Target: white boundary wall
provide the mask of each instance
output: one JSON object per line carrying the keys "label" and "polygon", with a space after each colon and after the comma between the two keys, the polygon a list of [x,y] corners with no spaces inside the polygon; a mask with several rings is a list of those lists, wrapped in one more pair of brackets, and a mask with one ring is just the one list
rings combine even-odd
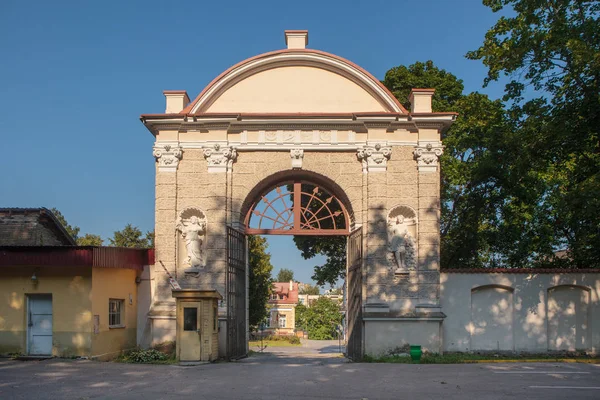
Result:
{"label": "white boundary wall", "polygon": [[516,273],[477,273],[452,271],[441,272],[440,299],[442,310],[447,316],[442,324],[443,346],[444,351],[477,351],[481,350],[496,351],[537,352],[564,350],[585,350],[596,354],[600,348],[600,272],[557,273],[553,272],[532,273],[521,270]]}

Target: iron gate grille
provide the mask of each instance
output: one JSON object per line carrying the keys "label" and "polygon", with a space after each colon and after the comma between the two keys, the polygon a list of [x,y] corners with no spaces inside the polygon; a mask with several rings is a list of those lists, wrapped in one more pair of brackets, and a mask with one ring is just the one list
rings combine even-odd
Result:
{"label": "iron gate grille", "polygon": [[348,270],[347,305],[347,356],[353,360],[360,360],[363,354],[362,341],[362,280],[362,258],[363,254],[362,243],[362,228],[358,228],[348,236],[347,249]]}
{"label": "iron gate grille", "polygon": [[227,243],[228,263],[227,286],[227,357],[230,359],[237,359],[246,356],[246,261],[246,235],[230,227],[227,227]]}

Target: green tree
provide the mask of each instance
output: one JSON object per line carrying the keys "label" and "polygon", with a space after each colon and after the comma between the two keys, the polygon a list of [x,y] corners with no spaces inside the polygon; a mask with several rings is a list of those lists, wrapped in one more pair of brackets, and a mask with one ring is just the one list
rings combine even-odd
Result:
{"label": "green tree", "polygon": [[109,238],[110,245],[117,247],[140,248],[149,248],[151,244],[148,238],[148,232],[145,237],[139,228],[135,227],[128,223],[123,230],[119,231],[115,231],[112,238]]}
{"label": "green tree", "polygon": [[72,226],[67,223],[66,219],[63,215],[58,209],[52,207],[51,211],[59,222],[60,222],[70,236],[75,240],[77,240],[80,230],[81,229],[77,226]]}
{"label": "green tree", "polygon": [[301,252],[303,259],[310,259],[318,255],[322,255],[326,257],[326,262],[322,265],[318,265],[314,266],[314,272],[311,278],[316,281],[318,286],[323,286],[326,284],[335,285],[339,279],[345,277],[346,261],[346,237],[342,236],[294,236],[293,240],[296,246]]}
{"label": "green tree", "polygon": [[322,340],[334,339],[336,336],[336,327],[341,323],[342,317],[340,310],[340,303],[326,297],[320,297],[308,307],[301,305],[296,306],[295,314],[296,316],[295,321],[296,327],[307,331],[309,339]]}
{"label": "green tree", "polygon": [[250,269],[249,274],[249,323],[252,328],[256,328],[268,315],[267,303],[272,290],[272,285],[273,281],[271,275],[273,267],[270,261],[270,254],[266,251],[268,246],[267,240],[263,237],[250,235],[248,239],[249,265]]}
{"label": "green tree", "polygon": [[294,273],[291,269],[282,268],[278,273],[276,278],[276,282],[286,282],[293,281],[294,279]]}
{"label": "green tree", "polygon": [[306,284],[302,284],[300,291],[299,289],[299,294],[310,295],[318,295],[320,294],[320,290],[318,286],[316,285]]}
{"label": "green tree", "polygon": [[[521,217],[508,228],[520,232],[518,241],[512,240],[514,248],[503,254],[506,264],[515,265],[524,259],[532,265],[560,264],[567,262],[569,266],[581,268],[600,267],[600,219],[597,211],[600,207],[600,55],[600,3],[596,1],[572,0],[550,0],[543,2],[532,0],[483,0],[495,13],[508,7],[510,16],[504,16],[488,31],[480,48],[467,54],[468,59],[482,60],[489,70],[484,85],[501,77],[508,78],[504,99],[509,102],[511,118],[518,129],[514,139],[512,152],[508,152],[515,160],[507,169],[511,191],[501,211],[507,224],[515,214]],[[558,259],[552,255],[557,248],[568,248],[568,259]]]}
{"label": "green tree", "polygon": [[80,237],[77,238],[77,244],[80,246],[102,246],[103,242],[102,238],[98,235],[90,234],[85,234],[84,236]]}

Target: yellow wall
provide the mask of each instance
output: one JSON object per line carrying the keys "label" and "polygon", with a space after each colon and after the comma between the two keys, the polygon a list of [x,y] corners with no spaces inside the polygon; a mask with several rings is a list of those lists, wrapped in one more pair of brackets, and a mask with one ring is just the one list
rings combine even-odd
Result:
{"label": "yellow wall", "polygon": [[[293,334],[295,329],[295,309],[296,305],[284,304],[279,305],[271,305],[269,312],[270,314],[272,308],[286,309],[285,310],[276,311],[278,315],[286,315],[286,328],[278,328],[278,317],[274,322],[273,320],[274,325],[268,328],[273,334],[277,334],[286,335]],[[287,309],[292,309],[288,311]]]}
{"label": "yellow wall", "polygon": [[[26,354],[27,321],[26,317],[27,309],[26,294],[52,294],[53,324],[53,356],[84,356],[89,355],[91,344],[92,318],[91,311],[91,295],[92,289],[91,268],[87,267],[5,267],[0,270],[0,354],[13,353]],[[34,285],[30,279],[34,272],[38,278],[38,283]]]}
{"label": "yellow wall", "polygon": [[[91,356],[103,359],[117,357],[121,351],[136,347],[137,311],[137,285],[135,281],[138,272],[131,269],[105,268],[93,268],[92,277],[92,315],[99,315],[99,334],[92,333],[92,349]],[[109,319],[108,315],[109,305],[109,299],[123,299],[125,304],[124,323],[124,328],[109,328]]]}

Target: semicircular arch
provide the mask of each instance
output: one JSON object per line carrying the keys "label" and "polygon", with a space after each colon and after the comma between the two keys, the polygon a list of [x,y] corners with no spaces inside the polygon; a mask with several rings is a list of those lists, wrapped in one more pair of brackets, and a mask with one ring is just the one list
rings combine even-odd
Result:
{"label": "semicircular arch", "polygon": [[354,214],[351,203],[343,189],[333,181],[325,176],[311,171],[280,171],[260,181],[248,194],[242,204],[240,216],[242,225],[248,234],[282,234],[305,235],[348,235],[354,227]]}
{"label": "semicircular arch", "polygon": [[[200,114],[205,112],[228,90],[245,79],[264,71],[276,68],[298,66],[307,66],[329,71],[348,79],[359,86],[376,100],[381,106],[383,112],[400,113],[408,114],[408,112],[385,86],[370,73],[348,60],[329,53],[310,49],[280,50],[259,55],[245,60],[229,68],[212,81],[182,112],[192,114]],[[347,110],[359,112],[368,110]]]}

